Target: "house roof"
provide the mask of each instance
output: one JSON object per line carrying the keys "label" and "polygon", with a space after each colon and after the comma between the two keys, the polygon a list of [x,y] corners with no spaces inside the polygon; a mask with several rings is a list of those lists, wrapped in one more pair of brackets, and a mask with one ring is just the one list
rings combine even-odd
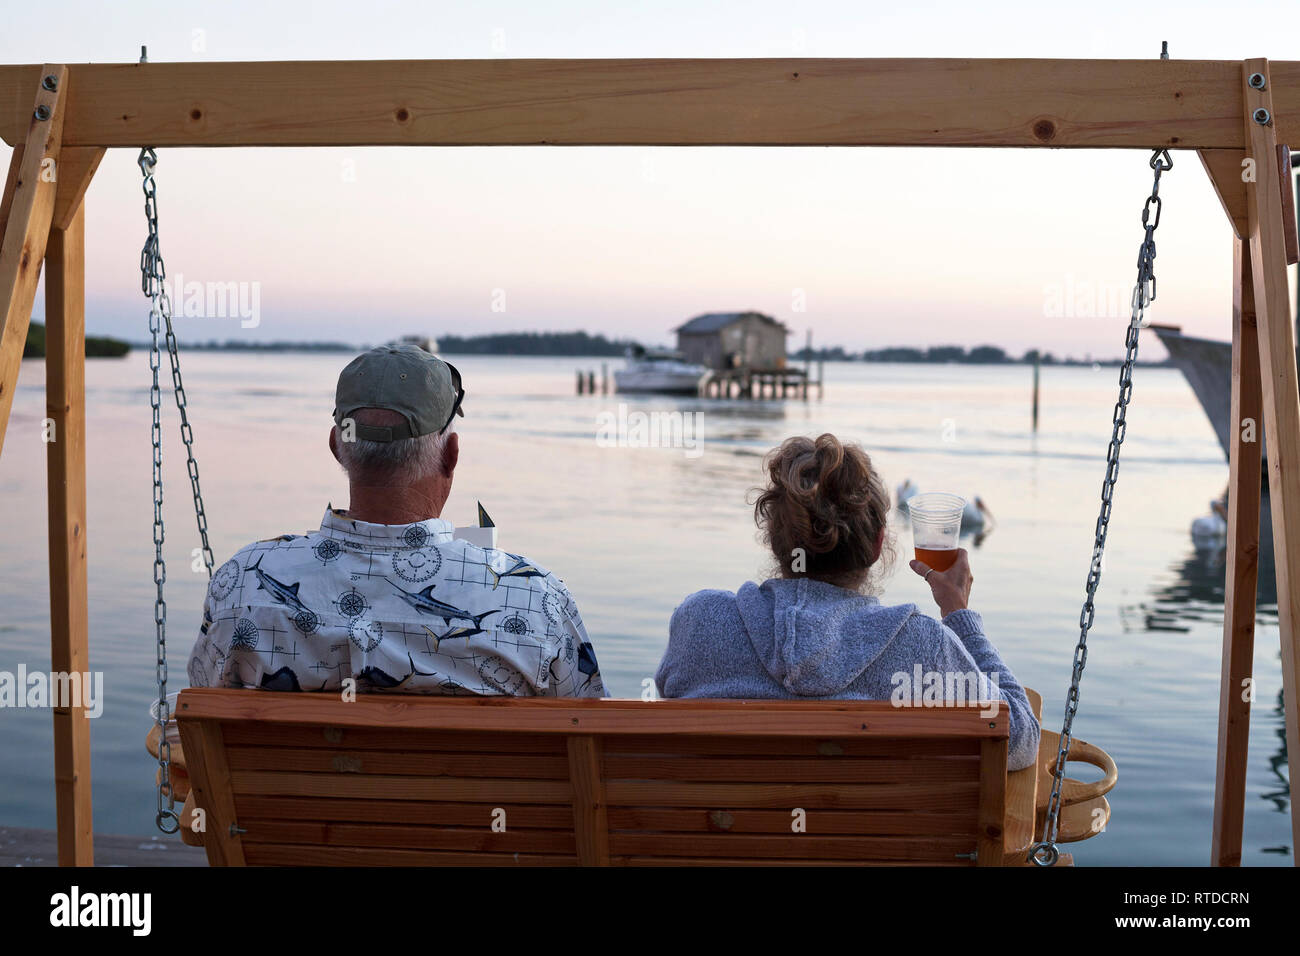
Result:
{"label": "house roof", "polygon": [[780,329],[788,335],[788,330],[784,324],[769,316],[755,311],[731,312],[709,313],[699,315],[673,330],[674,332],[692,334],[706,334],[716,332],[746,317],[756,317]]}

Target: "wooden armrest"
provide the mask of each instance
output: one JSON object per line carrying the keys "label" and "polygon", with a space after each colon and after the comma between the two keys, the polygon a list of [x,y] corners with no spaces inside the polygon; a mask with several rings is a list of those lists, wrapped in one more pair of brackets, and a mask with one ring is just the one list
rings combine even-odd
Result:
{"label": "wooden armrest", "polygon": [[1117,781],[1117,766],[1109,754],[1097,747],[1081,740],[1072,739],[1067,760],[1086,762],[1103,770],[1105,774],[1102,780],[1086,783],[1067,778],[1063,781],[1061,796],[1063,805],[1068,806],[1094,800],[1102,797],[1114,787]]}
{"label": "wooden armrest", "polygon": [[1078,842],[1095,836],[1103,830],[1110,817],[1110,805],[1103,795],[1085,802],[1063,807],[1058,822],[1058,843]]}
{"label": "wooden armrest", "polygon": [[[157,760],[161,734],[156,723],[150,729],[146,738],[146,750]],[[172,766],[178,766],[183,770],[187,768],[184,752],[180,741],[173,741],[170,748],[170,762]]]}
{"label": "wooden armrest", "polygon": [[[1097,747],[1076,738],[1071,741],[1068,759],[1090,763],[1104,771],[1105,775],[1102,780],[1086,783],[1066,777],[1062,784],[1062,808],[1092,801],[1113,789],[1118,779],[1117,766],[1109,754]],[[1060,747],[1059,733],[1044,730],[1041,734],[1039,754],[1039,772],[1037,806],[1040,811],[1045,809],[1050,799],[1053,778],[1052,774]]]}

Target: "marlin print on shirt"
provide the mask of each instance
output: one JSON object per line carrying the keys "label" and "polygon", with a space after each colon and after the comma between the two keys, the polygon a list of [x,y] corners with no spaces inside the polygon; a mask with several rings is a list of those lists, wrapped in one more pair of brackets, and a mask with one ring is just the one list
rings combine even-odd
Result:
{"label": "marlin print on shirt", "polygon": [[499,613],[499,609],[493,609],[476,615],[440,601],[432,597],[432,592],[437,585],[430,585],[419,592],[407,592],[389,580],[388,583],[401,595],[403,599],[420,613],[441,617],[449,627],[452,619],[473,621],[475,627],[479,627],[483,619],[493,613]]}
{"label": "marlin print on shirt", "polygon": [[475,634],[485,633],[485,629],[480,626],[483,619],[492,614],[500,613],[500,609],[493,609],[473,618],[475,627],[461,626],[451,627],[445,634],[439,635],[428,627],[424,626],[425,631],[434,639],[434,649],[439,652],[441,641],[451,638],[465,637],[466,646],[469,647],[469,638]]}
{"label": "marlin print on shirt", "polygon": [[495,571],[491,566],[487,564],[487,571],[494,578],[493,591],[498,587],[502,578],[509,577],[537,577],[544,576],[545,572],[541,571],[530,562],[520,556],[507,553],[515,562],[513,566],[502,572]]}
{"label": "marlin print on shirt", "polygon": [[583,689],[587,686],[598,672],[598,666],[592,645],[584,640],[578,648],[578,670],[588,676],[582,687]]}
{"label": "marlin print on shirt", "polygon": [[408,653],[408,662],[411,670],[402,678],[396,678],[376,666],[366,666],[358,672],[357,677],[359,681],[387,690],[391,690],[401,687],[414,676],[436,676],[432,674],[419,671],[414,664],[413,655]]}
{"label": "marlin print on shirt", "polygon": [[302,603],[298,596],[299,582],[288,586],[259,568],[263,557],[259,556],[258,561],[245,570],[254,572],[259,582],[258,588],[267,591],[275,601],[301,612],[315,614]]}

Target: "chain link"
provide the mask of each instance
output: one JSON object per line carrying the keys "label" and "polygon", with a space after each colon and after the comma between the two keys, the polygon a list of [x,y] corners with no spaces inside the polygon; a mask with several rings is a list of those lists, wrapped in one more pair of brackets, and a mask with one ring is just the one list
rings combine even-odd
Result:
{"label": "chain link", "polygon": [[1057,843],[1062,786],[1072,738],[1072,727],[1079,700],[1079,689],[1087,659],[1087,635],[1095,620],[1094,598],[1101,579],[1102,562],[1111,514],[1114,490],[1118,479],[1120,450],[1126,435],[1126,415],[1132,392],[1132,374],[1137,358],[1140,329],[1147,327],[1146,308],[1156,297],[1156,279],[1154,269],[1156,250],[1154,234],[1160,220],[1161,201],[1159,191],[1161,175],[1173,166],[1168,150],[1155,150],[1150,161],[1154,174],[1152,190],[1144,205],[1141,217],[1145,234],[1137,258],[1137,280],[1133,291],[1131,321],[1126,333],[1126,353],[1119,377],[1119,394],[1112,419],[1113,429],[1107,455],[1107,466],[1101,492],[1101,504],[1095,531],[1093,555],[1086,581],[1086,595],[1080,617],[1080,635],[1075,649],[1072,673],[1056,762],[1053,771],[1053,784],[1041,841],[1030,850],[1030,859],[1039,866],[1052,866],[1058,861],[1060,853]]}
{"label": "chain link", "polygon": [[143,148],[137,162],[142,172],[148,233],[140,259],[142,292],[150,301],[149,328],[151,336],[149,364],[152,377],[150,393],[152,424],[154,518],[153,522],[156,642],[156,678],[158,695],[156,724],[159,731],[158,753],[159,771],[156,824],[163,833],[174,833],[180,828],[170,776],[170,745],[167,739],[167,726],[170,716],[167,695],[166,619],[167,609],[164,594],[166,567],[163,552],[165,529],[162,509],[163,499],[159,372],[161,365],[160,334],[164,336],[170,362],[173,390],[180,418],[182,440],[186,449],[188,470],[205,567],[210,579],[214,568],[214,556],[210,545],[197,465],[193,451],[193,435],[187,413],[187,403],[180,367],[177,343],[171,319],[171,305],[165,282],[166,272],[160,248],[155,178],[156,152],[150,148]]}

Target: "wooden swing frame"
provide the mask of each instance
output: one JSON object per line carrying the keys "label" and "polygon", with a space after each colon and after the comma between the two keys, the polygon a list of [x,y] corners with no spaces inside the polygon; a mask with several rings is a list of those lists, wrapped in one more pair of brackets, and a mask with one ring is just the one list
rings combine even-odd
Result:
{"label": "wooden swing frame", "polygon": [[[1230,451],[1229,537],[1212,862],[1240,864],[1256,594],[1261,455],[1244,421],[1264,422],[1271,494],[1288,753],[1300,755],[1300,660],[1296,619],[1300,609],[1300,398],[1285,266],[1294,259],[1294,223],[1284,220],[1291,180],[1278,146],[1300,141],[1300,62],[1257,59],[1243,61],[992,59],[764,59],[522,60],[174,63],[0,66],[0,138],[15,148],[0,206],[0,444],[2,448],[42,262],[46,265],[47,413],[57,430],[47,449],[52,670],[87,671],[88,663],[84,365],[84,194],[107,147],[176,146],[720,145],[956,146],[1197,150],[1233,230],[1232,412],[1236,435]],[[76,707],[53,711],[59,864],[93,864],[89,725]],[[1300,805],[1291,802],[1293,849],[1300,855]]]}

